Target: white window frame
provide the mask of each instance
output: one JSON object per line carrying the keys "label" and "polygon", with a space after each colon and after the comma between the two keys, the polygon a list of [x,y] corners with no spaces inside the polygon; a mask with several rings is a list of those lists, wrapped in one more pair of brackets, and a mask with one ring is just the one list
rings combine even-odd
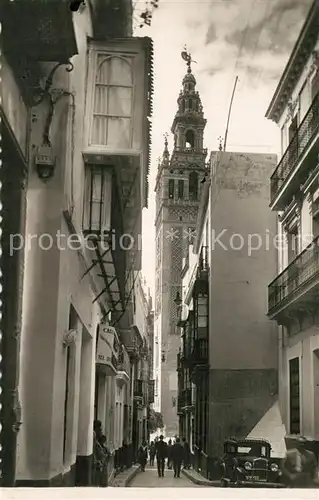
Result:
{"label": "white window frame", "polygon": [[111,229],[111,225],[112,195],[112,173],[107,168],[102,165],[86,165],[85,170],[85,182],[83,210],[82,226],[84,231],[91,229],[94,231],[98,231],[98,229],[93,229],[90,227],[90,212],[91,192],[91,188],[92,170],[95,168],[99,168],[102,172],[104,168],[105,169],[103,173],[104,177],[103,196],[102,220],[101,229],[107,230]]}
{"label": "white window frame", "polygon": [[[92,45],[89,50],[88,71],[87,91],[86,110],[86,119],[84,125],[85,129],[86,145],[90,150],[95,150],[99,151],[103,150],[107,151],[120,150],[126,151],[132,149],[136,104],[136,81],[137,61],[138,53],[134,51],[125,51],[109,50],[111,49],[104,50],[100,47]],[[101,145],[95,144],[91,141],[93,129],[94,111],[95,87],[98,59],[101,56],[105,56],[105,59],[112,57],[121,58],[130,62],[132,70],[132,84],[131,121],[129,135],[129,147],[123,148],[118,148],[113,145]],[[119,87],[128,88],[125,85]]]}

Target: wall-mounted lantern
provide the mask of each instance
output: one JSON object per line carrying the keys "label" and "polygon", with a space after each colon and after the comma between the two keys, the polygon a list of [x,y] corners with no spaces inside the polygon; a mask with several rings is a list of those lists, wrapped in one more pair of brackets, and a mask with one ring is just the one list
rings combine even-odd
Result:
{"label": "wall-mounted lantern", "polygon": [[40,179],[45,182],[53,176],[55,167],[55,157],[52,148],[49,144],[45,144],[37,148],[37,152],[35,158],[35,164],[37,171],[37,173]]}

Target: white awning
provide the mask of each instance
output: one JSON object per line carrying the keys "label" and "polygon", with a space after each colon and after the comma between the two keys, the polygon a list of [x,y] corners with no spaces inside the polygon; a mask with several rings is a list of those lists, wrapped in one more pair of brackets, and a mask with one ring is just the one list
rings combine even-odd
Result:
{"label": "white awning", "polygon": [[286,453],[286,448],[285,439],[286,431],[285,426],[282,421],[278,400],[274,404],[256,425],[246,438],[249,439],[265,439],[269,441],[271,445],[272,449],[271,456],[280,458],[284,458]]}

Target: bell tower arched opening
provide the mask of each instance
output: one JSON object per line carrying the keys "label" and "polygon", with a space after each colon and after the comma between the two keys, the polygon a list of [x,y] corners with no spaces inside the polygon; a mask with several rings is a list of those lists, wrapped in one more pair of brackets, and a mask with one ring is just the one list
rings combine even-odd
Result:
{"label": "bell tower arched opening", "polygon": [[185,135],[186,147],[188,149],[194,149],[195,145],[195,136],[194,131],[190,129],[191,130],[187,130]]}

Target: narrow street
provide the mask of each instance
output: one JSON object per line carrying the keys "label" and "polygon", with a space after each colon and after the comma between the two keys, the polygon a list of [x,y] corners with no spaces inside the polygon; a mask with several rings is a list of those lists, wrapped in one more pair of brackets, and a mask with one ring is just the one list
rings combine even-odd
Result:
{"label": "narrow street", "polygon": [[158,477],[157,469],[155,465],[154,467],[147,466],[144,472],[139,472],[130,485],[130,487],[140,488],[143,487],[147,488],[152,487],[160,488],[163,487],[171,488],[174,487],[186,488],[195,487],[202,487],[195,484],[184,476],[182,472],[180,478],[174,478],[174,474],[173,470],[166,469],[163,478]]}

